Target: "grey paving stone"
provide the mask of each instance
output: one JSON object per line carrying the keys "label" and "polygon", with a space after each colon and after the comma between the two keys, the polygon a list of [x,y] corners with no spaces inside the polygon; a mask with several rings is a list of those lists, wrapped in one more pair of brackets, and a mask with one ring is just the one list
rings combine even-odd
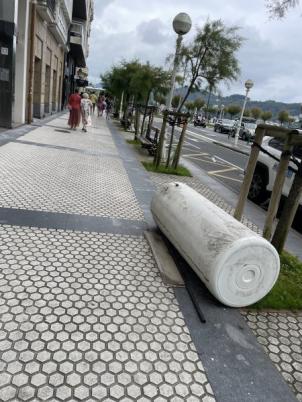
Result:
{"label": "grey paving stone", "polygon": [[[295,337],[291,336],[291,332],[292,328],[299,333],[302,333],[301,313],[296,314],[292,313],[262,312],[242,312],[248,324],[256,335],[258,342],[262,345],[274,364],[281,373],[296,395],[298,400],[302,402],[302,380],[301,363],[302,337]],[[277,327],[272,337],[271,333],[271,324]],[[264,330],[263,323],[268,323]]]}
{"label": "grey paving stone", "polygon": [[[168,401],[173,400],[204,401],[206,397],[215,398],[186,326],[172,289],[164,285],[158,271],[147,243],[142,236],[131,236],[91,233],[0,225],[0,282],[0,306],[3,312],[0,322],[0,400],[12,402],[14,397],[19,401],[114,401]],[[5,253],[9,246],[11,253]]]}

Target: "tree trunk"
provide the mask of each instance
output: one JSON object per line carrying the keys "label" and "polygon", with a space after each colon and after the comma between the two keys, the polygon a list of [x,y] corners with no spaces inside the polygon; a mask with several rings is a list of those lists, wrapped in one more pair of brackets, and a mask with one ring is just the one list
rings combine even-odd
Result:
{"label": "tree trunk", "polygon": [[302,161],[299,166],[298,171],[296,174],[283,210],[275,231],[272,241],[273,246],[274,246],[280,255],[283,250],[284,246],[290,229],[292,224],[299,205],[302,193]]}
{"label": "tree trunk", "polygon": [[183,144],[184,142],[187,125],[187,122],[185,122],[183,126],[183,127],[178,144],[176,149],[172,164],[172,167],[176,170],[178,166],[182,149]]}
{"label": "tree trunk", "polygon": [[211,98],[212,92],[212,87],[210,87],[209,90],[208,98],[207,102],[206,113],[206,119],[209,120],[209,114],[208,109],[209,111],[209,106]]}
{"label": "tree trunk", "polygon": [[168,112],[164,112],[163,115],[163,120],[161,129],[159,137],[158,145],[156,154],[154,160],[154,164],[156,168],[158,168],[161,162],[163,151],[163,150],[165,135],[166,128],[168,116]]}
{"label": "tree trunk", "polygon": [[135,134],[134,139],[137,140],[138,140],[139,133],[140,129],[140,109],[138,105],[136,106],[135,115]]}
{"label": "tree trunk", "polygon": [[143,134],[145,122],[146,117],[147,113],[148,105],[150,97],[152,90],[151,88],[148,93],[145,105],[145,108],[142,122],[141,131],[141,136],[143,136]]}

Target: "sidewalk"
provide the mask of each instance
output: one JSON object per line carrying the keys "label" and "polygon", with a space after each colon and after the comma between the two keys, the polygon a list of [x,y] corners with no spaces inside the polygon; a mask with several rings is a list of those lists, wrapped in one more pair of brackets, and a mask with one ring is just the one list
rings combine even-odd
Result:
{"label": "sidewalk", "polygon": [[[0,287],[1,294],[0,367],[0,401],[148,401],[214,401],[213,393],[172,289],[164,286],[142,232],[146,227],[144,212],[147,208],[144,198],[148,192],[148,183],[142,182],[134,160],[123,159],[104,121],[100,121],[87,134],[66,130],[66,116],[62,116],[0,147],[0,180],[1,184],[0,205]],[[134,192],[132,183],[135,178],[137,184]]]}
{"label": "sidewalk", "polygon": [[[5,138],[0,149],[0,401],[141,401],[239,402],[254,401],[292,402],[296,400],[243,320],[248,319],[252,329],[269,350],[272,344],[278,349],[269,351],[280,359],[276,363],[298,398],[302,401],[301,378],[301,345],[302,315],[263,314],[250,314],[224,308],[213,300],[202,287],[199,295],[207,320],[207,324],[201,324],[185,289],[168,287],[163,283],[149,247],[143,235],[145,228],[154,227],[149,207],[154,185],[164,180],[175,180],[175,177],[148,175],[142,168],[121,134],[109,128],[103,119],[95,119],[87,134],[67,130],[67,116],[61,116],[34,130]],[[196,178],[187,179],[188,184],[198,187],[216,202],[228,208],[226,202]],[[270,326],[275,321],[277,330]]]}

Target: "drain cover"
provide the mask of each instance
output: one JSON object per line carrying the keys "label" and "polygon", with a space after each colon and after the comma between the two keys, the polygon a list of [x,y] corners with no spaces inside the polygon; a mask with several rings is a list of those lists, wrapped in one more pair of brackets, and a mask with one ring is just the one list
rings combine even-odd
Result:
{"label": "drain cover", "polygon": [[65,133],[70,133],[70,131],[66,130],[56,129],[53,131]]}

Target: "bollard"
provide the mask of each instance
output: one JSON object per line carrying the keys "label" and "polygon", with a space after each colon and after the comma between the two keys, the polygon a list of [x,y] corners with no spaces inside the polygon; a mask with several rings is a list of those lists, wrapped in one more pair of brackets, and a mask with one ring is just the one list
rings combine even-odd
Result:
{"label": "bollard", "polygon": [[155,222],[192,268],[214,296],[225,305],[233,307],[242,307],[250,305],[262,299],[273,287],[278,277],[280,269],[279,255],[271,244],[188,186],[181,183],[172,183],[162,186],[152,199],[151,209]]}

